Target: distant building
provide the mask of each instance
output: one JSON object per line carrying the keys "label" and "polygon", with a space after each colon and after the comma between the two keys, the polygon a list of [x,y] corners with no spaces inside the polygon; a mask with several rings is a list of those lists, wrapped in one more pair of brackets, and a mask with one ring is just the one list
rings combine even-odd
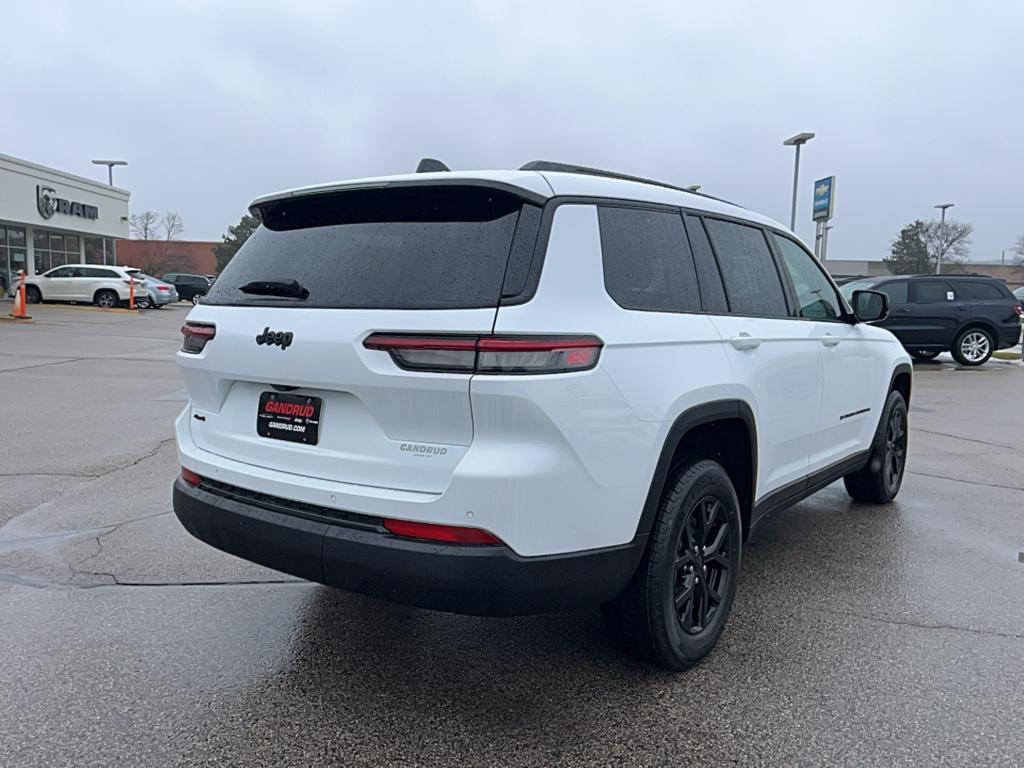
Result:
{"label": "distant building", "polygon": [[128,235],[129,192],[124,189],[0,153],[0,296],[14,283],[20,270],[30,277],[67,263],[116,264],[115,239]]}
{"label": "distant building", "polygon": [[171,241],[126,239],[117,241],[117,250],[118,260],[121,265],[136,267],[147,273],[157,277],[170,272],[180,272],[211,275],[216,273],[216,259],[213,249],[221,243],[208,241]]}
{"label": "distant building", "polygon": [[[974,273],[1003,279],[1011,290],[1024,285],[1024,265],[1005,264],[1001,262],[967,262],[961,265],[944,267],[944,272],[955,273]],[[853,260],[825,260],[824,265],[831,275],[838,280],[859,277],[887,276],[891,274],[886,263],[881,261]]]}

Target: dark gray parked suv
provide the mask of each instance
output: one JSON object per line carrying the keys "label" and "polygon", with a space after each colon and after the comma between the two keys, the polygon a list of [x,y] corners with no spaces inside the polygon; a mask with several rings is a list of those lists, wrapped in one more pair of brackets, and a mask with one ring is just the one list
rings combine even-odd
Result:
{"label": "dark gray parked suv", "polygon": [[206,295],[212,282],[205,275],[178,273],[170,273],[162,276],[162,280],[174,285],[181,300],[190,301],[194,304],[198,303],[199,297]]}
{"label": "dark gray parked suv", "polygon": [[912,356],[920,360],[931,360],[944,351],[949,351],[960,365],[980,365],[987,361],[995,350],[1016,346],[1021,334],[1021,305],[1002,280],[986,276],[949,274],[943,275],[878,277],[855,280],[841,286],[841,292],[849,298],[857,290],[871,289],[885,293],[889,298],[889,317],[879,325],[893,332]]}

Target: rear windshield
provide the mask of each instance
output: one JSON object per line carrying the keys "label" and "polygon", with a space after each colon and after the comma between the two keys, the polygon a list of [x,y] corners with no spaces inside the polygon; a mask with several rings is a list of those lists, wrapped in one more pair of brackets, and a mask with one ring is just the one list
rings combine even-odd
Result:
{"label": "rear windshield", "polygon": [[[428,309],[493,307],[497,305],[521,209],[528,204],[511,193],[487,187],[446,186],[356,190],[268,203],[261,211],[263,222],[219,275],[205,299],[204,304],[346,308]],[[287,291],[275,291],[273,286],[289,285]]]}

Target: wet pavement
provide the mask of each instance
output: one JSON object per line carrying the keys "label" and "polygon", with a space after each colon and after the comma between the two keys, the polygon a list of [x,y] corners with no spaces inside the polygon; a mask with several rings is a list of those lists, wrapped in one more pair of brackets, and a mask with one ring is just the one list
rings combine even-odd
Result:
{"label": "wet pavement", "polygon": [[748,545],[734,614],[717,650],[699,668],[672,676],[622,657],[606,637],[596,610],[517,619],[476,619],[399,607],[299,581],[232,558],[190,539],[170,512],[170,485],[177,472],[171,422],[184,399],[173,361],[186,306],[136,314],[50,306],[35,308],[33,325],[0,324],[0,385],[6,405],[0,452],[0,766],[179,765],[659,765],[690,763],[761,765],[1021,765],[1024,756],[1024,367],[998,362],[967,371],[946,361],[916,367],[910,469],[899,499],[887,508],[852,504],[839,483],[765,523]]}

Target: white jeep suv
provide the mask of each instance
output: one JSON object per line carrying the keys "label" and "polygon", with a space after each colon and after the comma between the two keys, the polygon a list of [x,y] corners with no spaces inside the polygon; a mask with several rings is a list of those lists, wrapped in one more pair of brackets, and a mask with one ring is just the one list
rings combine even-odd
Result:
{"label": "white jeep suv", "polygon": [[175,424],[182,472],[174,487],[174,510],[189,533],[221,550],[311,580],[414,606],[483,615],[511,615],[601,604],[609,626],[627,650],[668,668],[682,668],[706,655],[722,632],[734,599],[743,542],[760,519],[842,478],[853,499],[886,504],[898,494],[905,465],[912,366],[893,335],[870,324],[888,311],[885,295],[861,290],[847,304],[830,278],[794,234],[768,218],[716,199],[655,182],[579,167],[534,161],[518,171],[434,172],[353,181],[278,193],[252,203],[262,223],[188,317],[178,363],[191,400]]}

